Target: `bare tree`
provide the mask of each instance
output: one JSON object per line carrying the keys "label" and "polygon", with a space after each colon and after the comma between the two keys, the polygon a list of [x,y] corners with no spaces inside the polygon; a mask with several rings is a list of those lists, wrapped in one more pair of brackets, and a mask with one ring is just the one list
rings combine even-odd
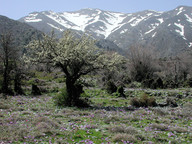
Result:
{"label": "bare tree", "polygon": [[153,74],[155,70],[154,65],[154,53],[152,49],[153,48],[146,48],[139,46],[132,46],[128,54],[129,64],[130,73],[133,80],[140,82],[151,77],[152,77]]}
{"label": "bare tree", "polygon": [[191,55],[186,52],[185,52],[176,56],[167,58],[162,61],[161,60],[162,69],[163,67],[162,71],[164,74],[164,79],[169,82],[166,83],[173,84],[168,87],[175,87],[182,86],[183,82],[187,80],[187,76],[190,74],[191,68],[191,59],[192,59]]}

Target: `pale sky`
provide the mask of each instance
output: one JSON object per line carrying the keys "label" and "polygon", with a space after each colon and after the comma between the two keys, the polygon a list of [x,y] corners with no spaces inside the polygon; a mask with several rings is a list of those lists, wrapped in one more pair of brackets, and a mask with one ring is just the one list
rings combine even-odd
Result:
{"label": "pale sky", "polygon": [[39,11],[44,11],[51,10],[56,12],[73,11],[74,11],[86,8],[95,8],[117,12],[130,13],[145,10],[166,11],[171,10],[181,5],[187,6],[191,6],[192,8],[192,0],[0,0],[0,15],[3,15],[16,20],[27,15],[32,12],[36,11],[41,12]]}

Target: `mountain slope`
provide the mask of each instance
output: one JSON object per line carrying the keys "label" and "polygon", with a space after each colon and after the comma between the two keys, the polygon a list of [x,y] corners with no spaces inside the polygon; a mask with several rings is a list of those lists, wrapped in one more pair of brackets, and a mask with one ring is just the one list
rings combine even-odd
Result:
{"label": "mountain slope", "polygon": [[35,37],[38,37],[43,33],[30,26],[27,24],[16,21],[8,18],[4,16],[0,16],[0,34],[6,33],[9,32],[12,34],[14,41],[14,43],[16,47],[21,47],[19,48],[23,49],[23,46],[27,44]]}
{"label": "mountain slope", "polygon": [[192,46],[192,7],[180,6],[173,10],[165,12],[158,12],[150,10],[129,14],[120,13],[116,12],[105,11],[98,9],[83,9],[78,11],[72,12],[66,12],[58,13],[50,11],[38,12],[31,13],[27,16],[20,19],[19,21],[27,23],[32,26],[40,30],[45,32],[49,32],[54,29],[57,34],[61,34],[65,29],[71,29],[80,32],[85,32],[92,35],[95,39],[106,39],[111,41],[116,44],[119,48],[127,49],[131,46],[136,44],[149,45],[154,46],[163,55],[167,55],[176,54]]}
{"label": "mountain slope", "polygon": [[128,48],[132,45],[139,43],[140,44],[146,45],[150,45],[154,47],[159,51],[160,51],[162,55],[166,56],[170,55],[174,55],[192,46],[192,8],[190,7],[183,7],[181,6],[171,11],[165,12],[158,15],[155,15],[151,17],[146,20],[141,21],[140,23],[134,26],[130,27],[129,23],[125,25],[109,36],[108,39],[115,42],[119,47]]}

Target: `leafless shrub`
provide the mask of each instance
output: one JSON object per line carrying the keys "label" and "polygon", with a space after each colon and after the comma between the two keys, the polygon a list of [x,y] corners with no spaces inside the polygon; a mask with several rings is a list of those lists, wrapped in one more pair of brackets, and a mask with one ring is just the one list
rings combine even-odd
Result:
{"label": "leafless shrub", "polygon": [[134,99],[133,97],[130,101],[130,105],[137,107],[140,107],[140,104],[139,99],[134,97]]}
{"label": "leafless shrub", "polygon": [[122,133],[124,134],[120,133],[118,135],[117,133],[114,137],[113,135],[113,138],[112,138],[114,142],[118,142],[127,141],[131,142],[135,142],[138,140],[132,135],[126,134]]}
{"label": "leafless shrub", "polygon": [[173,131],[174,131],[178,133],[185,133],[189,131],[185,128],[181,127],[171,127],[170,130]]}
{"label": "leafless shrub", "polygon": [[192,117],[192,103],[191,103],[187,102],[189,103],[184,104],[183,109],[181,111],[181,115],[185,116],[186,117]]}
{"label": "leafless shrub", "polygon": [[13,124],[15,125],[3,124],[5,125],[0,125],[0,141],[4,141],[5,143],[9,143],[11,140],[12,142],[23,141],[25,137],[26,136],[27,136],[29,132],[28,129],[19,127],[20,126]]}
{"label": "leafless shrub", "polygon": [[191,53],[188,51],[185,52],[173,57],[165,58],[160,61],[162,68],[162,73],[164,78],[165,86],[171,88],[182,86],[188,86],[192,85],[185,80],[187,80],[189,75],[191,75]]}
{"label": "leafless shrub", "polygon": [[129,120],[130,121],[139,121],[140,119],[138,115],[136,114],[131,114],[122,118]]}
{"label": "leafless shrub", "polygon": [[5,101],[1,101],[0,104],[0,109],[10,109],[12,107],[10,105],[6,104],[6,102]]}
{"label": "leafless shrub", "polygon": [[51,126],[47,123],[43,122],[41,122],[37,124],[35,128],[35,131],[41,132],[43,134],[52,134],[51,130],[52,132],[52,130]]}
{"label": "leafless shrub", "polygon": [[168,125],[163,124],[159,124],[156,123],[152,124],[149,126],[153,129],[158,130],[165,131],[169,129]]}
{"label": "leafless shrub", "polygon": [[171,124],[171,120],[167,118],[161,118],[162,122],[162,123],[167,124]]}
{"label": "leafless shrub", "polygon": [[154,108],[153,111],[155,114],[162,116],[168,115],[169,114],[165,109],[161,108],[157,107],[159,108]]}
{"label": "leafless shrub", "polygon": [[124,133],[132,135],[139,133],[138,132],[135,128],[130,126],[131,127],[124,126],[126,125],[114,126],[115,125],[111,126],[108,128],[110,132],[115,133]]}
{"label": "leafless shrub", "polygon": [[112,115],[114,116],[110,116],[104,119],[104,122],[108,124],[110,124],[110,122],[120,121],[120,117],[117,115]]}
{"label": "leafless shrub", "polygon": [[30,115],[32,113],[29,111],[24,111],[22,112],[21,113],[21,114],[26,115]]}
{"label": "leafless shrub", "polygon": [[149,97],[148,94],[144,93],[140,96],[139,100],[138,98],[133,98],[130,100],[130,104],[133,106],[138,107],[148,107],[151,106],[149,107],[154,106],[152,107],[156,106],[157,106],[156,99],[153,97]]}
{"label": "leafless shrub", "polygon": [[59,127],[59,124],[56,122],[46,117],[40,117],[42,116],[35,118],[33,122],[33,124],[37,126],[39,123],[43,122],[47,124],[52,127],[57,128]]}
{"label": "leafless shrub", "polygon": [[128,54],[129,62],[130,62],[129,65],[131,71],[130,72],[131,76],[134,81],[138,81],[140,82],[146,79],[150,79],[149,78],[154,75],[153,74],[155,70],[154,59],[154,55],[155,55],[153,50],[151,49],[153,48],[145,48],[141,46],[137,45],[136,46],[132,46],[129,51],[129,56]]}
{"label": "leafless shrub", "polygon": [[143,141],[143,144],[156,144],[154,142],[150,141]]}

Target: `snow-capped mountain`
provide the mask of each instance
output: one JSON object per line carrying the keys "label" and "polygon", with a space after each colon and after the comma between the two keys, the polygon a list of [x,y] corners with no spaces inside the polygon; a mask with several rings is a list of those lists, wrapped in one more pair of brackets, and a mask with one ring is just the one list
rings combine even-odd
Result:
{"label": "snow-capped mountain", "polygon": [[121,48],[128,49],[132,45],[137,43],[145,45],[151,45],[166,55],[170,55],[173,51],[176,53],[180,50],[192,47],[192,7],[180,6],[173,10],[165,12],[158,12],[150,10],[134,13],[127,14],[123,13],[115,12],[105,11],[98,9],[83,9],[78,11],[72,12],[66,12],[58,13],[51,11],[38,12],[34,12],[25,17],[21,18],[19,21],[27,23],[32,26],[40,30],[45,32],[49,32],[54,29],[60,35],[65,29],[71,29],[80,32],[85,32],[92,35],[95,39],[104,39],[109,40],[113,42]]}
{"label": "snow-capped mountain", "polygon": [[[97,9],[84,9],[79,11],[74,12],[70,12],[56,13],[52,11],[39,12],[35,12],[30,14],[24,18],[20,19],[20,21],[28,23],[33,26],[36,27],[39,29],[47,31],[54,28],[56,30],[62,32],[66,29],[71,29],[95,34],[95,36],[100,37],[106,38],[114,31],[119,28],[127,22],[123,22],[126,17],[127,19],[127,14],[111,12],[104,11]],[[37,26],[37,23],[40,24],[38,28]],[[40,25],[44,25],[43,27]],[[46,23],[46,29],[45,27]]]}

